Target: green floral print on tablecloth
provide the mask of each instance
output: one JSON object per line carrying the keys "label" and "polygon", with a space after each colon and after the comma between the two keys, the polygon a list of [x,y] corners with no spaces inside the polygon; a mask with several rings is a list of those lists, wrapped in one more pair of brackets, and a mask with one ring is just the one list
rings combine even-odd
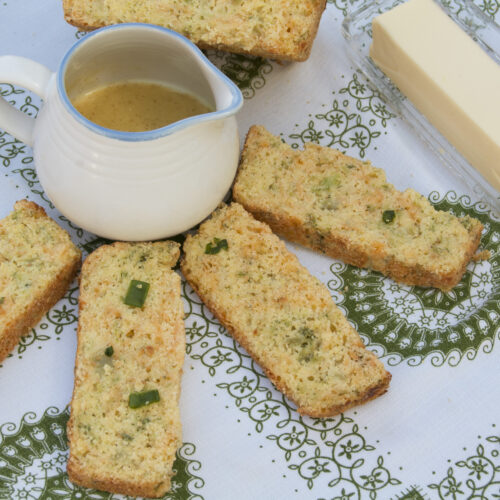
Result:
{"label": "green floral print on tablecloth", "polygon": [[[437,493],[440,500],[476,499],[487,500],[492,500],[500,498],[500,437],[497,433],[484,437],[478,436],[479,444],[469,452],[465,446],[462,457],[455,461],[447,460],[451,464],[441,479],[428,485],[429,488]],[[432,475],[436,475],[435,470]]]}
{"label": "green floral print on tablecloth", "polygon": [[[50,407],[39,419],[33,412],[25,414],[19,424],[8,423],[0,426],[0,498],[7,499],[46,500],[69,499],[114,499],[125,498],[120,495],[85,488],[75,485],[69,481],[66,471],[68,452],[66,426],[69,416],[68,408],[60,412],[57,408]],[[198,490],[204,486],[204,480],[198,476],[201,466],[200,462],[192,458],[197,448],[192,443],[185,443],[178,449],[174,464],[170,490],[162,500],[202,500],[202,496],[193,490]]]}
{"label": "green floral print on tablecloth", "polygon": [[382,355],[391,366],[405,360],[411,366],[419,365],[427,357],[435,365],[442,365],[445,361],[456,366],[463,358],[474,359],[478,352],[490,353],[500,334],[500,221],[494,218],[480,203],[472,204],[469,198],[451,192],[442,197],[437,193],[431,193],[429,199],[437,209],[450,211],[458,216],[469,215],[480,220],[485,225],[480,247],[490,251],[491,257],[487,260],[469,263],[467,270],[460,283],[450,291],[445,293],[437,289],[406,286],[395,282],[378,273],[336,262],[329,267],[334,277],[327,283],[335,296],[336,301],[368,345]]}
{"label": "green floral print on tablecloth", "polygon": [[[262,448],[263,456],[274,465],[271,474],[284,485],[282,498],[340,500],[414,500],[496,498],[499,482],[498,433],[490,432],[467,446],[462,453],[443,455],[440,440],[429,444],[429,459],[437,457],[433,465],[411,463],[394,441],[375,432],[376,422],[365,424],[374,407],[370,404],[329,419],[312,419],[300,416],[286,398],[273,387],[262,371],[205,308],[187,284],[182,282],[186,311],[187,361],[198,376],[197,390],[214,392],[214,405],[220,404],[219,418],[213,425],[214,434],[234,420],[249,427],[235,446],[255,461],[251,446]],[[384,356],[383,361],[398,366],[393,373],[417,364],[423,371],[425,359],[436,365],[460,365],[453,373],[467,367],[466,359],[480,364],[479,353],[487,355],[498,346],[498,323],[499,236],[498,221],[480,205],[452,193],[432,193],[429,200],[438,208],[479,217],[486,226],[482,244],[494,252],[489,262],[472,263],[454,294],[397,285],[381,276],[320,258],[325,272],[322,278],[351,321],[355,322],[369,348]],[[306,140],[333,147],[369,160],[372,151],[382,146],[390,125],[396,120],[378,94],[353,70],[340,64],[338,76],[345,84],[313,90],[322,105],[311,112],[305,105],[286,131],[286,116],[269,119],[275,130],[284,130],[282,137],[299,149]],[[68,412],[50,408],[41,416],[26,414],[17,425],[0,422],[0,498],[117,498],[109,494],[73,487],[64,472],[67,455],[65,428]],[[31,149],[0,130],[0,174],[28,198],[44,206],[70,234],[86,255],[108,241],[86,233],[56,212],[37,181]],[[78,292],[76,281],[65,296],[20,343],[9,360],[16,370],[25,370],[30,355],[47,346],[63,346],[55,340],[75,336]],[[269,82],[283,74],[282,68],[271,60],[209,51],[209,58],[236,82],[252,106],[258,106],[259,89],[271,92]],[[169,498],[199,498],[205,482],[200,476],[200,462],[192,459],[203,449],[186,443],[180,452]],[[0,94],[34,117],[40,104],[37,97],[14,86],[0,83]],[[335,30],[345,15],[362,6],[362,0],[330,0],[321,25],[335,17]],[[382,314],[373,319],[355,294],[375,289],[375,307],[392,310],[392,319]],[[499,0],[474,0],[490,17],[499,17]],[[224,479],[228,457],[221,456],[221,476],[206,478],[207,484]],[[460,435],[480,427],[480,421],[461,422]],[[68,37],[81,38],[85,33],[75,29]],[[390,399],[375,401],[387,410]],[[462,0],[450,0],[457,12]],[[43,363],[44,349],[34,361]],[[414,308],[405,310],[401,298]],[[412,476],[415,467],[419,480]],[[442,368],[429,367],[437,373]],[[459,426],[452,420],[450,426]]]}
{"label": "green floral print on tablecloth", "polygon": [[206,55],[219,69],[235,83],[237,84],[243,94],[244,98],[249,99],[256,95],[256,91],[264,86],[266,82],[266,77],[272,72],[275,63],[267,59],[261,57],[235,54],[213,50],[207,50]]}
{"label": "green floral print on tablecloth", "polygon": [[[323,104],[321,113],[310,114],[306,129],[287,135],[292,140],[291,145],[294,149],[302,148],[305,143],[310,142],[338,149],[345,153],[347,151],[364,159],[367,150],[382,133],[387,134],[385,130],[388,121],[395,116],[387,108],[378,91],[374,90],[354,72],[348,84],[337,92],[333,91],[334,97],[330,105]],[[299,124],[295,124],[295,128],[300,128]]]}
{"label": "green floral print on tablecloth", "polygon": [[356,493],[356,498],[384,499],[388,496],[383,492],[387,487],[400,484],[400,480],[393,476],[390,464],[386,464],[386,460],[364,436],[364,432],[351,417],[342,414],[332,418],[314,419],[299,415],[284,396],[273,387],[260,368],[215,319],[188,284],[183,282],[183,296],[185,300],[187,352],[191,359],[200,362],[209,379],[214,378],[216,387],[231,399],[234,406],[240,411],[242,416],[251,420],[256,434],[264,436],[279,449],[288,469],[303,480],[308,489],[334,488],[338,491],[344,490],[350,494]]}

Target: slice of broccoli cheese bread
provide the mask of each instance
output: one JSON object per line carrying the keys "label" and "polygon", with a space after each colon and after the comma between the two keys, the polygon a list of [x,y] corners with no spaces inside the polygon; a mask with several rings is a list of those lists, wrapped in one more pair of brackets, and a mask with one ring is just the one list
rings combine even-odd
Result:
{"label": "slice of broccoli cheese bread", "polygon": [[234,203],[218,209],[209,220],[203,223],[195,236],[188,236],[183,246],[184,254],[181,265],[185,277],[207,306],[235,338],[262,367],[275,386],[296,404],[300,413],[316,417],[331,416],[385,393],[391,377],[374,354],[365,348],[359,336],[333,302],[327,288],[304,268],[267,225],[254,219],[241,205]]}
{"label": "slice of broccoli cheese bread", "polygon": [[322,13],[325,8],[326,0],[303,0],[291,2],[287,0],[219,0],[215,1],[155,0],[128,1],[124,0],[63,0],[63,8],[66,21],[85,30],[126,22],[150,23],[166,27],[182,34],[202,48],[209,48],[282,60],[302,61],[307,59],[317,32]]}
{"label": "slice of broccoli cheese bread", "polygon": [[401,192],[387,182],[385,173],[368,162],[349,157],[334,149],[307,143],[303,151],[295,150],[261,126],[253,126],[248,132],[236,181],[233,190],[233,197],[258,219],[267,223],[277,234],[355,266],[371,268],[408,285],[431,286],[447,291],[459,282],[468,263],[478,248],[482,230],[481,222],[468,216],[457,217],[450,213],[436,210],[426,198],[411,189]]}
{"label": "slice of broccoli cheese bread", "polygon": [[25,200],[15,202],[14,211],[0,222],[0,363],[18,343],[21,336],[26,334],[38,323],[41,318],[65,293],[77,273],[81,260],[81,252],[72,242],[68,234],[57,223],[47,216],[43,208],[32,202]]}
{"label": "slice of broccoli cheese bread", "polygon": [[83,264],[80,288],[80,308],[74,389],[68,431],[70,454],[67,470],[71,481],[82,486],[134,496],[160,497],[168,491],[176,452],[181,443],[181,427],[178,403],[185,346],[185,338],[179,276],[171,269],[179,259],[178,243],[167,241],[154,243],[117,243],[101,247],[90,255]]}

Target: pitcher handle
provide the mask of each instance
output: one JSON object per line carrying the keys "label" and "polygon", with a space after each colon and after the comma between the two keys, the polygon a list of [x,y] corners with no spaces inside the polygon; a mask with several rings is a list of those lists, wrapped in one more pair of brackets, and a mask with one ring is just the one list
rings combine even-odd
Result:
{"label": "pitcher handle", "polygon": [[[43,99],[47,99],[48,87],[53,73],[45,66],[32,60],[23,57],[7,55],[8,56],[0,56],[0,82],[21,86],[33,92]],[[4,99],[0,97],[0,128],[6,131],[19,140],[30,146],[33,146],[33,131],[35,120],[11,105]]]}

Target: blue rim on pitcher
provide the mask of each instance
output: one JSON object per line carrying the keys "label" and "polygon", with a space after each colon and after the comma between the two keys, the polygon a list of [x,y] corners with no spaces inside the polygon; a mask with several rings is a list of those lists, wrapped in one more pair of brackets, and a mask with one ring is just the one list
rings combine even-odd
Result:
{"label": "blue rim on pitcher", "polygon": [[[152,140],[167,136],[195,124],[222,119],[235,114],[243,106],[243,97],[238,87],[223,73],[214,65],[208,59],[195,44],[179,33],[160,26],[143,23],[122,23],[98,29],[76,42],[66,54],[61,62],[57,77],[57,86],[59,94],[65,106],[74,118],[91,130],[106,137],[129,142]],[[105,31],[120,29],[133,27],[153,29],[161,31],[177,39],[193,52],[195,56],[225,84],[231,93],[231,104],[223,109],[186,118],[176,122],[154,130],[137,132],[128,132],[111,129],[101,126],[91,121],[78,112],[71,102],[66,91],[64,79],[68,63],[76,50],[91,37],[98,36]]]}

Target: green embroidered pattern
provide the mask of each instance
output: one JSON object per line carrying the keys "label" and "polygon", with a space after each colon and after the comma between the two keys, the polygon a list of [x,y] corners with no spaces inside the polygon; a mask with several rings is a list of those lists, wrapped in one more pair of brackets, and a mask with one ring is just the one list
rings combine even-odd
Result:
{"label": "green embroidered pattern", "polygon": [[[72,484],[69,480],[65,470],[68,454],[66,426],[69,415],[68,409],[61,411],[52,407],[47,409],[39,421],[33,412],[25,414],[19,426],[9,423],[0,426],[0,498],[11,499],[36,499],[47,500],[88,498],[95,499],[116,499],[124,497],[109,493],[85,488]],[[200,490],[204,485],[204,480],[197,475],[201,467],[200,462],[192,459],[196,449],[192,443],[184,443],[177,453],[173,468],[174,473],[171,483],[171,489],[162,499],[167,500],[202,500],[201,496],[192,490]]]}
{"label": "green embroidered pattern", "polygon": [[449,292],[445,293],[433,288],[412,287],[399,284],[374,272],[339,263],[331,264],[330,269],[334,276],[328,283],[337,303],[343,310],[368,345],[386,358],[388,364],[393,365],[405,360],[412,366],[419,365],[427,356],[436,367],[447,361],[451,365],[457,365],[462,358],[473,359],[481,349],[485,353],[491,352],[495,341],[500,335],[500,221],[494,219],[481,204],[472,204],[469,198],[451,192],[441,198],[438,193],[431,193],[430,199],[437,209],[450,211],[458,216],[467,214],[479,219],[485,227],[482,238],[482,247],[492,252],[489,261],[471,262],[461,282]]}
{"label": "green embroidered pattern", "polygon": [[185,300],[187,352],[191,359],[198,361],[208,374],[214,380],[215,386],[231,398],[235,407],[254,423],[255,432],[263,435],[279,449],[290,470],[295,472],[305,483],[309,489],[317,488],[322,491],[335,487],[335,491],[345,491],[347,495],[365,495],[371,499],[387,497],[384,488],[401,484],[384,463],[384,456],[375,454],[375,447],[365,441],[361,430],[352,418],[342,415],[332,418],[316,419],[300,416],[281,393],[272,386],[259,367],[214,318],[187,283],[183,281],[183,296]]}
{"label": "green embroidered pattern", "polygon": [[500,435],[492,435],[483,439],[478,435],[478,439],[482,440],[468,457],[457,461],[447,469],[446,474],[439,482],[427,485],[430,489],[435,490],[440,500],[478,499],[491,500],[500,498]]}
{"label": "green embroidered pattern", "polygon": [[360,80],[358,74],[354,73],[346,87],[339,90],[338,95],[326,111],[313,115],[318,122],[311,119],[302,131],[290,134],[289,137],[294,140],[291,144],[295,149],[303,146],[305,142],[313,142],[324,146],[337,148],[345,153],[347,149],[354,149],[361,158],[365,157],[366,149],[372,144],[373,140],[380,136],[383,128],[387,127],[387,121],[395,116],[388,110],[379,93],[371,88],[368,84]]}
{"label": "green embroidered pattern", "polygon": [[256,91],[264,86],[266,82],[266,76],[273,71],[273,63],[266,59],[256,56],[234,54],[215,50],[207,50],[205,53],[209,59],[239,87],[244,97],[249,99],[255,96]]}

